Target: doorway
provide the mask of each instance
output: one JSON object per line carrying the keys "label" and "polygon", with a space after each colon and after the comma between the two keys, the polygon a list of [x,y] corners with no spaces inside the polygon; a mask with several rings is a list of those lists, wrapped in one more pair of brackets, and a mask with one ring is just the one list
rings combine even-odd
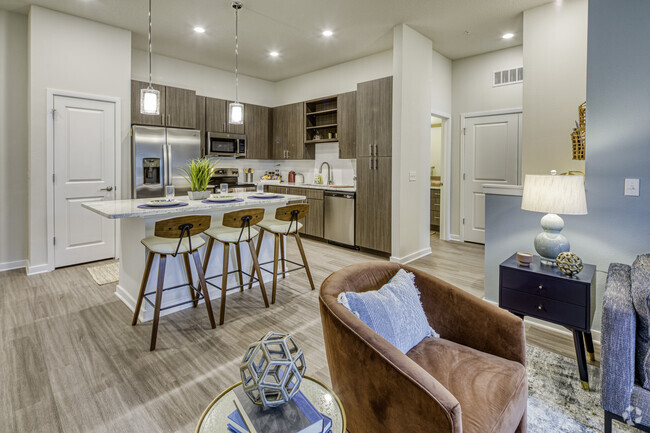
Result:
{"label": "doorway", "polygon": [[461,201],[462,233],[463,241],[485,244],[485,196],[482,185],[489,184],[518,185],[519,180],[519,161],[521,125],[521,112],[509,113],[467,117],[463,117],[461,128],[463,143]]}
{"label": "doorway", "polygon": [[82,202],[114,200],[116,190],[116,102],[59,95],[53,95],[53,172],[54,268],[115,257],[115,222],[107,219],[82,207]]}
{"label": "doorway", "polygon": [[431,117],[430,166],[430,225],[431,235],[440,239],[441,215],[441,189],[444,169],[442,156],[443,154],[443,119],[432,115]]}

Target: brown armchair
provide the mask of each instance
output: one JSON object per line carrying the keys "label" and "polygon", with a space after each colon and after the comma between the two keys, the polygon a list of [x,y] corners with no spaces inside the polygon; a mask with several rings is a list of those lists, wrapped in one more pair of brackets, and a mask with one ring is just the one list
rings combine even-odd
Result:
{"label": "brown armchair", "polygon": [[[525,340],[523,320],[430,275],[409,267],[387,262],[372,262],[349,266],[330,275],[322,284],[319,298],[328,363],[333,386],[347,412],[348,430],[352,433],[440,432],[469,433],[522,433],[526,431],[527,382],[525,366]],[[338,293],[349,291],[360,292],[380,289],[401,267],[415,274],[415,283],[421,293],[421,300],[429,322],[442,338],[426,338],[405,355],[372,330],[337,301]]]}

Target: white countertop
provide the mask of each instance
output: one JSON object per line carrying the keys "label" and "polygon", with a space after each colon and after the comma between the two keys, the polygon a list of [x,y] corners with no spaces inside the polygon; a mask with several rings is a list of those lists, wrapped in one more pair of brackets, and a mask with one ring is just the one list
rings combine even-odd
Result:
{"label": "white countertop", "polygon": [[[356,190],[355,186],[347,187],[337,187],[336,185],[332,186],[325,185],[321,184],[300,184],[284,182],[278,183],[270,183],[267,185],[271,185],[287,187],[304,188],[325,190],[330,191],[351,192],[355,192]],[[347,186],[346,184],[342,186]]]}
{"label": "white countertop", "polygon": [[189,200],[187,196],[180,196],[176,198],[180,201],[190,204],[186,206],[159,208],[138,208],[139,205],[147,204],[152,198],[108,201],[95,201],[82,203],[83,207],[109,219],[114,219],[168,215],[188,213],[199,211],[218,211],[228,209],[284,204],[290,201],[306,200],[306,196],[285,194],[282,198],[262,199],[249,199],[248,197],[255,192],[245,192],[241,193],[232,193],[228,194],[245,200],[241,202],[223,203],[204,203],[200,200]]}

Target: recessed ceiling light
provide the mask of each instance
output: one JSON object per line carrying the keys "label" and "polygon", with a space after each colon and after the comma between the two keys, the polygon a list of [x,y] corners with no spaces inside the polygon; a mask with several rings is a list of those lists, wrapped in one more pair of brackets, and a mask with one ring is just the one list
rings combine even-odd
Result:
{"label": "recessed ceiling light", "polygon": [[206,32],[205,28],[198,26],[197,26],[193,28],[194,31],[198,33],[204,33]]}
{"label": "recessed ceiling light", "polygon": [[324,30],[322,33],[323,36],[328,37],[332,36],[333,35],[333,31],[329,30]]}
{"label": "recessed ceiling light", "polygon": [[512,33],[507,33],[502,36],[503,39],[510,39],[514,37],[514,34]]}
{"label": "recessed ceiling light", "polygon": [[270,53],[269,51],[269,55],[272,57],[277,57],[279,56],[279,52],[275,51],[271,51]]}

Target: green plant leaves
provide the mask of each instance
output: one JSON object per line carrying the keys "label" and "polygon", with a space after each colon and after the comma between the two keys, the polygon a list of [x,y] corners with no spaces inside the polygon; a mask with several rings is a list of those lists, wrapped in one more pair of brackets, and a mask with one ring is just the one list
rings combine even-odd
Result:
{"label": "green plant leaves", "polygon": [[186,167],[182,168],[181,171],[185,174],[180,174],[190,185],[192,191],[204,191],[206,190],[213,173],[215,169],[216,163],[207,158],[198,158],[200,159],[191,160]]}

